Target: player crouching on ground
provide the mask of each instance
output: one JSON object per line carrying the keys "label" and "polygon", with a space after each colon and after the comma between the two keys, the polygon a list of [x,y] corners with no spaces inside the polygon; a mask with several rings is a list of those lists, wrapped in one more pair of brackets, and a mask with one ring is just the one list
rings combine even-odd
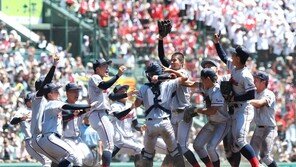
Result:
{"label": "player crouching on ground", "polygon": [[213,167],[220,167],[220,163],[219,156],[216,150],[217,146],[222,140],[228,132],[230,127],[229,120],[229,116],[227,110],[227,106],[222,95],[220,91],[219,84],[217,84],[217,74],[210,68],[206,68],[201,71],[201,81],[203,86],[205,90],[205,100],[206,104],[205,108],[188,107],[185,111],[184,117],[184,121],[189,122],[193,116],[199,113],[207,115],[208,121],[201,130],[196,137],[195,142],[194,140],[193,146],[195,150],[201,159],[207,167],[215,166]]}
{"label": "player crouching on ground", "polygon": [[129,108],[127,103],[127,98],[137,94],[138,91],[135,90],[128,92],[129,86],[127,85],[116,85],[113,91],[108,97],[115,102],[111,104],[111,108],[112,112],[111,115],[113,115],[111,121],[114,126],[114,144],[115,146],[112,155],[113,158],[121,149],[125,151],[124,152],[135,156],[134,159],[134,163],[136,167],[140,166],[141,155],[141,151],[143,147],[143,145],[134,139],[134,134],[132,128],[134,128],[139,131],[143,131],[144,130],[142,126],[140,126],[137,120],[137,116],[133,105]]}
{"label": "player crouching on ground", "polygon": [[[93,155],[93,154],[86,144],[82,141],[81,136],[79,129],[80,124],[81,125],[86,112],[86,110],[76,110],[74,111],[69,111],[68,114],[63,114],[63,140],[69,144],[74,150],[75,152],[79,154],[79,157],[82,157],[83,163],[84,165],[89,166],[97,166],[99,165],[95,155]],[[68,83],[66,86],[66,94],[67,98],[66,102],[70,104],[76,104],[79,97],[79,92],[81,89],[81,87],[75,83]]]}
{"label": "player crouching on ground", "polygon": [[146,123],[147,129],[144,136],[144,148],[142,152],[143,161],[142,165],[146,167],[153,166],[153,159],[155,151],[155,146],[157,139],[157,137],[161,136],[166,144],[168,150],[170,154],[174,160],[174,165],[179,167],[184,166],[184,162],[182,154],[177,144],[174,132],[172,125],[170,121],[170,116],[171,112],[169,109],[171,104],[172,96],[173,92],[177,89],[178,85],[185,82],[187,78],[182,76],[180,73],[174,73],[180,78],[162,82],[158,80],[156,76],[162,75],[164,71],[160,65],[156,63],[151,63],[146,69],[146,75],[149,81],[149,83],[144,84],[140,89],[139,93],[135,102],[135,106],[138,107],[142,104],[144,105],[146,111],[145,112]]}
{"label": "player crouching on ground", "polygon": [[268,74],[262,71],[259,71],[254,74],[254,81],[256,88],[256,94],[255,99],[249,101],[255,108],[255,114],[254,121],[256,125],[256,128],[252,137],[250,144],[253,148],[257,157],[259,153],[262,162],[263,161],[268,167],[277,167],[276,163],[271,156],[272,149],[274,145],[274,141],[277,134],[276,128],[275,113],[275,96],[273,92],[267,89],[269,78]]}
{"label": "player crouching on ground", "polygon": [[58,89],[62,87],[53,83],[49,83],[44,86],[45,93],[44,95],[48,102],[45,107],[44,110],[42,129],[42,134],[41,138],[37,141],[39,146],[45,151],[47,157],[51,159],[54,162],[59,164],[59,167],[66,167],[73,163],[73,167],[82,166],[82,159],[65,141],[61,139],[62,131],[62,111],[66,112],[66,110],[71,110],[69,111],[88,109],[92,107],[89,105],[67,104],[58,100],[60,95]]}

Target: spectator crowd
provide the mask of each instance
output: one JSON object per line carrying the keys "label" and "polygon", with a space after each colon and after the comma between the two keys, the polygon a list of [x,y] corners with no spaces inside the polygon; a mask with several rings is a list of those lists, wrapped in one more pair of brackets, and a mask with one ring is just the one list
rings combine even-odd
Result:
{"label": "spectator crowd", "polygon": [[[107,28],[112,29],[109,51],[111,58],[123,60],[124,65],[131,69],[142,67],[141,63],[157,58],[157,20],[170,19],[173,23],[172,33],[164,39],[165,52],[169,55],[176,51],[182,51],[186,56],[186,68],[191,74],[192,80],[196,80],[200,71],[200,61],[206,57],[217,59],[217,54],[211,37],[213,33],[221,31],[222,37],[222,44],[226,48],[232,45],[244,45],[252,55],[248,62],[248,67],[253,71],[260,69],[269,73],[270,77],[269,88],[275,93],[277,100],[277,112],[276,116],[278,129],[278,135],[276,144],[277,150],[277,161],[296,161],[296,129],[295,124],[296,100],[296,58],[295,46],[296,42],[296,14],[296,1],[282,0],[271,1],[265,0],[248,0],[236,1],[222,0],[216,1],[212,0],[206,1],[194,0],[188,1],[182,0],[166,1],[154,0],[150,1],[116,0],[61,0],[60,5],[79,17],[87,19],[86,21],[91,22],[95,19],[103,31]],[[0,29],[0,123],[1,127],[0,148],[0,158],[5,161],[32,161],[24,148],[23,136],[19,131],[19,126],[11,126],[9,122],[13,114],[23,107],[23,98],[26,92],[34,91],[34,82],[38,78],[47,74],[54,54],[59,54],[60,61],[54,78],[64,85],[69,82],[78,82],[83,88],[81,93],[80,100],[85,100],[87,96],[86,80],[93,70],[87,62],[83,62],[83,57],[73,56],[59,46],[53,53],[43,52],[29,42],[23,41],[15,30],[8,31],[6,25],[1,22]],[[192,103],[202,103],[201,95],[192,90]],[[226,70],[219,70],[220,75],[228,72],[221,61],[220,66]],[[89,41],[91,37],[85,36],[86,44],[90,47]]]}

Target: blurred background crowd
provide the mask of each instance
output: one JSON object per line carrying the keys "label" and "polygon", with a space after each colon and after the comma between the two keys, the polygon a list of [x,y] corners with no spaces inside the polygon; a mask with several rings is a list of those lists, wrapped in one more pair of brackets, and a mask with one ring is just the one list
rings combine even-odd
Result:
{"label": "blurred background crowd", "polygon": [[[137,88],[146,81],[144,77],[136,74],[142,73],[146,64],[154,60],[158,60],[157,55],[158,33],[157,20],[170,19],[173,23],[172,31],[164,40],[165,52],[167,57],[176,51],[182,51],[186,56],[186,69],[191,73],[191,80],[197,80],[201,69],[200,62],[204,58],[218,59],[212,38],[215,32],[221,31],[222,37],[222,45],[226,48],[236,45],[244,45],[252,55],[248,62],[248,66],[253,72],[258,69],[264,70],[270,74],[269,88],[276,94],[277,102],[277,112],[276,116],[278,131],[274,152],[277,161],[285,162],[296,161],[296,124],[295,120],[296,104],[296,57],[296,1],[286,0],[277,0],[273,1],[263,0],[210,0],[206,1],[198,0],[98,0],[60,0],[54,2],[76,17],[91,25],[96,24],[100,27],[100,35],[110,37],[107,49],[108,59],[112,59],[114,69],[122,64],[128,67],[129,71],[126,77],[134,77]],[[23,98],[26,93],[34,90],[34,83],[37,78],[46,74],[51,66],[53,54],[59,54],[60,60],[55,75],[55,80],[64,85],[70,82],[76,82],[83,87],[79,100],[85,100],[87,96],[87,79],[92,73],[92,67],[86,56],[93,51],[93,42],[97,39],[89,35],[83,35],[82,51],[81,55],[75,55],[67,48],[59,46],[54,47],[52,52],[45,51],[51,42],[42,34],[39,42],[35,44],[22,38],[15,30],[8,29],[5,23],[0,22],[0,32],[0,118],[1,133],[0,142],[0,158],[5,161],[32,161],[24,149],[23,135],[19,132],[19,127],[10,125],[9,122],[13,114],[23,107]],[[204,100],[200,94],[192,90],[192,103],[200,104]],[[218,61],[220,65],[219,74],[223,75],[228,72],[222,62]],[[198,131],[198,124],[192,127],[192,139]],[[62,100],[66,94],[61,90]]]}

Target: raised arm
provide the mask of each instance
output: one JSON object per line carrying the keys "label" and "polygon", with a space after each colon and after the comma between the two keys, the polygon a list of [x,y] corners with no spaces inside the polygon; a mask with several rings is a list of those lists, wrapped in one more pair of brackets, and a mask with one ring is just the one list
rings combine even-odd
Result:
{"label": "raised arm", "polygon": [[170,66],[170,63],[169,58],[168,60],[165,56],[163,44],[163,40],[162,37],[159,37],[158,44],[158,56],[163,66],[168,67]]}
{"label": "raised arm", "polygon": [[49,83],[51,83],[54,76],[54,73],[59,60],[59,59],[56,55],[54,58],[54,61],[53,65],[47,74],[44,80],[41,85],[41,86],[38,91],[37,90],[36,96],[39,97],[43,96],[45,92],[44,90],[44,86]]}
{"label": "raised arm", "polygon": [[222,61],[226,64],[227,64],[227,55],[223,49],[219,41],[220,41],[220,35],[216,34],[214,36],[214,40],[215,46],[217,53]]}
{"label": "raised arm", "polygon": [[101,83],[97,86],[101,89],[106,90],[112,86],[120,77],[126,69],[126,67],[124,66],[120,66],[118,70],[118,73],[113,77],[109,80],[108,81],[104,81],[100,82]]}

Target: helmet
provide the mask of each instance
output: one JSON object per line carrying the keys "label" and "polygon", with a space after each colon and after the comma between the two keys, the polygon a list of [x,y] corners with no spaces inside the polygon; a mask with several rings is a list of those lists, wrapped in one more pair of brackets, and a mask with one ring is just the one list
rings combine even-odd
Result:
{"label": "helmet", "polygon": [[146,75],[146,76],[150,82],[151,77],[154,75],[159,75],[163,74],[163,69],[160,64],[157,63],[157,62],[153,62],[148,66],[147,67],[145,71]]}

